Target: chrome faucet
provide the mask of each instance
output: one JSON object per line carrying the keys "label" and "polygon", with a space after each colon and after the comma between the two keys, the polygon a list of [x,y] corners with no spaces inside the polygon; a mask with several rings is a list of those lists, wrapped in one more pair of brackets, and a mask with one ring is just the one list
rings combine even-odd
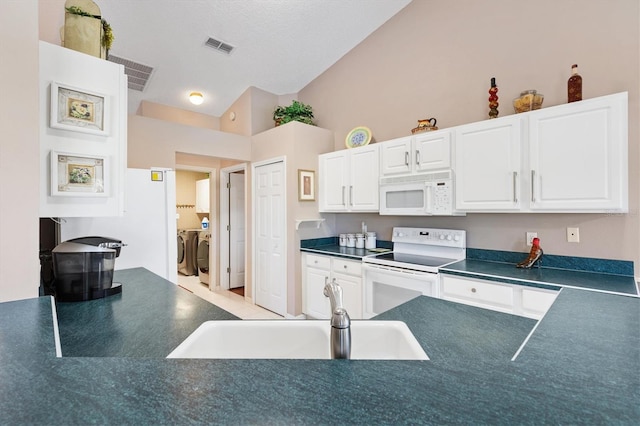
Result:
{"label": "chrome faucet", "polygon": [[329,297],[330,301],[332,314],[331,319],[331,347],[332,359],[350,359],[351,344],[350,318],[343,306],[342,297],[342,289],[334,279],[330,283],[326,277],[323,293],[327,297]]}

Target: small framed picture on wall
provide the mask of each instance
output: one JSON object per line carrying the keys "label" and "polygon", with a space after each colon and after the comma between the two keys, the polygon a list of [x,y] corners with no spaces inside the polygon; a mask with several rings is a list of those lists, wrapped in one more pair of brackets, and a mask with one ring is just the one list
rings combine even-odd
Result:
{"label": "small framed picture on wall", "polygon": [[306,170],[298,169],[298,197],[299,201],[315,201],[315,172],[311,170]]}
{"label": "small framed picture on wall", "polygon": [[108,196],[108,157],[67,153],[51,151],[51,196],[64,196],[101,197]]}
{"label": "small framed picture on wall", "polygon": [[98,135],[107,135],[108,111],[108,96],[52,82],[51,85],[51,103],[50,126],[55,128]]}

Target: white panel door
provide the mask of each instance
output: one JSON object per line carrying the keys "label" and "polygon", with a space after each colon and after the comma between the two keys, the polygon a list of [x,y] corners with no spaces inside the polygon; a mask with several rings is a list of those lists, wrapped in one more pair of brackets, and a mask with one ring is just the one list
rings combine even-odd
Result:
{"label": "white panel door", "polygon": [[325,211],[330,212],[347,211],[347,195],[349,159],[348,153],[345,150],[319,155],[319,203],[321,212]]}
{"label": "white panel door", "polygon": [[411,144],[412,138],[409,136],[383,142],[380,146],[381,166],[381,174],[384,176],[391,176],[397,174],[408,174],[412,169],[411,165],[412,161]]}
{"label": "white panel door", "polygon": [[509,116],[504,118],[480,122],[458,127],[455,131],[456,210],[464,211],[517,211],[520,207],[520,178],[522,180],[520,118]]}
{"label": "white panel door", "polygon": [[416,172],[450,168],[451,164],[450,144],[451,134],[449,130],[443,131],[429,132],[413,137],[413,143],[414,151],[413,155],[414,167]]}
{"label": "white panel door", "polygon": [[627,130],[626,126],[627,108],[627,97],[625,93],[584,101],[547,110],[536,111],[529,116],[530,163],[532,183],[531,209],[547,211],[626,211],[627,177]]}
{"label": "white panel door", "polygon": [[242,173],[229,173],[229,241],[229,278],[230,288],[236,288],[245,286],[245,186],[244,179],[245,175]]}
{"label": "white panel door", "polygon": [[351,211],[379,211],[379,149],[378,145],[370,145],[364,147],[356,148],[349,150],[350,158],[350,169],[348,194],[348,209]]}
{"label": "white panel door", "polygon": [[254,190],[255,243],[255,299],[256,304],[281,315],[286,315],[286,292],[287,288],[286,271],[286,261],[285,226],[286,222],[285,197],[285,173],[284,162],[278,162],[255,167],[254,172],[253,186]]}

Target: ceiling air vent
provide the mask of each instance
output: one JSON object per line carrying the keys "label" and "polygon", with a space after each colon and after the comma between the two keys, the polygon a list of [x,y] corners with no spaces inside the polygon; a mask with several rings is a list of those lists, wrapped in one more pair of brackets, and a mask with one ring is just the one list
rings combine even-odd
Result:
{"label": "ceiling air vent", "polygon": [[143,91],[153,71],[152,67],[145,65],[126,59],[115,56],[110,54],[108,58],[109,61],[119,64],[124,65],[125,69],[125,73],[128,77],[128,88],[134,90]]}
{"label": "ceiling air vent", "polygon": [[235,48],[235,47],[231,45],[216,39],[210,37],[205,43],[205,45],[226,54],[230,54]]}

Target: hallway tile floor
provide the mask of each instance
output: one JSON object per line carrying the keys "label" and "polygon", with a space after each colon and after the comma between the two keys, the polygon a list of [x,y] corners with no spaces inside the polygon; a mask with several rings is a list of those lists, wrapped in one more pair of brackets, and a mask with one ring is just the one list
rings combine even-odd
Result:
{"label": "hallway tile floor", "polygon": [[198,276],[186,276],[178,273],[178,284],[185,291],[189,291],[201,298],[237,316],[242,319],[283,319],[283,317],[273,312],[269,311],[251,303],[250,301],[245,300],[245,298],[230,291],[222,289],[219,287],[210,292],[208,285],[200,282]]}

